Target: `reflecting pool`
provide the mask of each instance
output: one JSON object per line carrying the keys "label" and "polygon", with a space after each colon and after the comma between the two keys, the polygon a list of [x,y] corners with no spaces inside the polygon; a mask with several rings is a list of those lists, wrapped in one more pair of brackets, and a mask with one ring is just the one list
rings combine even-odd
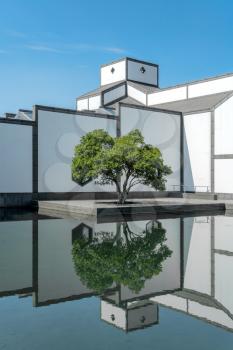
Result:
{"label": "reflecting pool", "polygon": [[53,217],[49,215],[8,210],[0,214],[0,349],[32,350],[37,349],[135,349],[196,349],[233,349],[233,217],[220,214],[213,216],[201,214],[194,216],[164,214],[141,217],[101,218],[101,221],[91,218]]}

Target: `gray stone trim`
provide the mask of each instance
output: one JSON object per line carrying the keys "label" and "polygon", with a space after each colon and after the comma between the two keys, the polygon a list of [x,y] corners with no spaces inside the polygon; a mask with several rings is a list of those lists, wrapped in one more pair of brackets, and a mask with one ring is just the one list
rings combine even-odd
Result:
{"label": "gray stone trim", "polygon": [[[175,88],[181,87],[198,84],[199,83],[206,82],[214,80],[223,79],[221,78],[229,77],[233,76],[233,71],[232,73],[228,73],[212,77],[199,79],[200,80],[187,81],[189,82],[174,85],[167,87],[162,88],[160,89],[161,91],[168,90]],[[230,89],[229,92],[231,91]]]}
{"label": "gray stone trim", "polygon": [[190,112],[184,112],[183,115],[186,116],[196,114],[198,114],[210,112],[212,111],[212,107],[210,108],[208,108],[199,110],[195,111],[197,110]]}
{"label": "gray stone trim", "polygon": [[34,219],[33,221],[32,228],[32,283],[33,291],[32,300],[33,306],[37,306],[38,300],[38,254],[38,219]]}
{"label": "gray stone trim", "polygon": [[130,61],[143,64],[146,65],[152,66],[155,67],[157,67],[158,69],[159,65],[155,63],[149,62],[142,60],[137,59],[129,57],[126,57],[126,61]]}
{"label": "gray stone trim", "polygon": [[32,113],[32,108],[31,110],[25,109],[19,109],[19,111],[23,112],[27,112]]}
{"label": "gray stone trim", "polygon": [[184,218],[180,218],[180,285],[181,291],[184,287],[184,273],[185,269],[184,262]]}
{"label": "gray stone trim", "polygon": [[32,207],[33,203],[33,198],[32,193],[0,193],[0,208],[4,208],[5,207],[10,208],[10,207],[14,208],[19,207]]}
{"label": "gray stone trim", "polygon": [[33,292],[33,288],[31,287],[27,287],[25,288],[13,290],[8,291],[0,292],[0,298],[3,297],[11,296],[16,295],[26,294],[31,293]]}
{"label": "gray stone trim", "polygon": [[118,138],[119,137],[121,136],[121,110],[120,105],[121,104],[117,103],[116,108],[116,112],[118,117],[117,118],[117,130],[116,134]]}
{"label": "gray stone trim", "polygon": [[37,110],[47,111],[60,113],[77,115],[77,116],[81,115],[80,116],[96,117],[100,118],[113,119],[115,120],[115,116],[109,114],[97,113],[94,111],[79,111],[70,109],[58,108],[59,107],[44,106],[40,105],[36,105],[33,107]]}
{"label": "gray stone trim", "polygon": [[[158,84],[152,84],[144,82],[140,82],[136,80],[131,79],[127,79],[128,82],[134,82],[142,85],[151,86],[157,88],[158,88]],[[152,92],[155,93],[156,93],[156,92]],[[156,91],[158,92],[160,91]]]}
{"label": "gray stone trim", "polygon": [[[42,201],[53,200],[93,200],[117,199],[117,194],[116,190],[111,192],[38,192],[38,200]],[[173,196],[174,192],[170,191],[166,192],[166,191],[162,192],[156,191],[131,191],[129,195],[129,198],[133,199],[138,198],[153,198],[166,197]],[[175,192],[175,195],[179,194],[181,198],[181,194],[179,192]]]}
{"label": "gray stone trim", "polygon": [[33,118],[35,122],[33,129],[32,152],[32,184],[33,200],[37,202],[38,198],[38,106],[34,106],[33,109]]}
{"label": "gray stone trim", "polygon": [[233,256],[233,252],[231,251],[223,250],[219,249],[215,249],[214,252],[218,254],[229,256]]}
{"label": "gray stone trim", "polygon": [[233,159],[233,154],[223,154],[221,155],[213,155],[213,159]]}
{"label": "gray stone trim", "polygon": [[[106,107],[115,103],[118,102],[124,98],[128,97],[127,96],[127,86],[126,82],[122,82],[113,87],[111,87],[105,90],[101,93],[101,102],[102,106],[105,106]],[[105,93],[107,93],[116,89],[122,86],[125,86],[125,94],[122,96],[112,101],[105,104],[104,101],[104,97]]]}
{"label": "gray stone trim", "polygon": [[32,126],[34,125],[34,121],[33,120],[31,121],[24,120],[18,119],[10,119],[0,118],[0,123],[7,124],[23,125],[28,126]]}
{"label": "gray stone trim", "polygon": [[232,200],[233,198],[233,193],[220,193],[216,192],[216,194],[219,201],[219,199],[222,200],[228,200],[228,199]]}
{"label": "gray stone trim", "polygon": [[215,189],[215,166],[214,161],[215,143],[215,114],[214,110],[211,111],[210,122],[210,149],[211,147],[210,152],[211,152],[210,159],[211,164],[210,165],[210,172],[211,180],[210,178],[211,188],[211,193],[214,193]]}
{"label": "gray stone trim", "polygon": [[229,92],[229,95],[228,95],[215,105],[212,107],[215,109],[219,107],[220,106],[229,99],[233,96],[233,92]]}
{"label": "gray stone trim", "polygon": [[181,192],[184,192],[184,117],[182,113],[181,112],[180,121],[180,183],[181,187],[180,188]]}
{"label": "gray stone trim", "polygon": [[215,293],[215,256],[214,252],[215,246],[215,219],[212,215],[210,219],[211,220],[211,224],[210,222],[211,228],[211,295],[214,299]]}
{"label": "gray stone trim", "polygon": [[182,114],[181,112],[157,108],[155,107],[151,107],[140,105],[127,104],[127,103],[120,102],[120,106],[123,107],[131,108],[142,109],[150,111],[159,112],[169,114],[173,114],[181,116]]}
{"label": "gray stone trim", "polygon": [[101,64],[100,67],[101,68],[112,65],[119,62],[126,60],[126,57],[122,57],[122,58],[114,60],[110,62],[105,64]]}
{"label": "gray stone trim", "polygon": [[116,63],[126,60],[124,61],[131,61],[144,64],[150,65],[155,67],[159,67],[159,65],[154,63],[141,60],[140,60],[126,56],[126,57],[121,58],[110,62],[110,63],[103,64],[100,66],[101,68],[104,67],[115,64]]}

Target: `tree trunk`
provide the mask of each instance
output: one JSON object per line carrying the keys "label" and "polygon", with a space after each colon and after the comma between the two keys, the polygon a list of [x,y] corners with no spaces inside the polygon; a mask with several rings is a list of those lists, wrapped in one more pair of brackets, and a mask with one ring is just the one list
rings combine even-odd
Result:
{"label": "tree trunk", "polygon": [[121,191],[123,192],[118,192],[118,203],[121,204],[125,204],[125,202],[127,198],[128,194],[127,191]]}

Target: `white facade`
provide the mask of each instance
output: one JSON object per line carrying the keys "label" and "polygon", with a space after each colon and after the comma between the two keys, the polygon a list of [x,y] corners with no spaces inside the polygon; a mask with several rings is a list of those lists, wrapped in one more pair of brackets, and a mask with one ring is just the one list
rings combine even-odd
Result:
{"label": "white facade", "polygon": [[[179,114],[175,113],[169,113],[149,110],[138,107],[133,108],[122,105],[120,113],[121,115],[121,132],[123,136],[134,129],[139,129],[142,133],[145,139],[145,142],[153,145],[159,148],[162,154],[165,164],[171,167],[173,172],[167,179],[166,189],[171,191],[180,189],[180,169],[181,165],[180,163],[181,153],[180,155],[181,143],[180,132],[181,118]],[[133,190],[148,191],[153,191],[153,189],[147,186],[139,185]]]}
{"label": "white facade", "polygon": [[158,86],[158,65],[150,63],[126,57],[126,58],[106,65],[102,66],[100,71],[101,77],[101,86],[127,80],[132,81],[136,81],[145,84],[154,86]]}
{"label": "white facade", "polygon": [[183,119],[184,121],[184,134],[183,138],[184,156],[184,189],[188,191],[206,192],[211,190],[211,115],[210,111],[205,113],[201,113],[189,115],[184,115]]}
{"label": "white facade", "polygon": [[0,171],[0,193],[32,193],[32,126],[27,125],[0,123]]}
{"label": "white facade", "polygon": [[[233,74],[227,74],[222,76],[160,89],[158,80],[159,70],[158,65],[127,57],[100,67],[101,80],[99,88],[78,98],[76,102],[76,110],[66,110],[42,106],[36,111],[21,110],[17,113],[7,113],[0,120],[0,162],[1,166],[0,181],[0,206],[4,206],[9,194],[22,195],[36,193],[45,193],[114,192],[113,186],[100,187],[92,182],[80,187],[72,181],[70,167],[75,144],[79,142],[81,136],[94,129],[104,129],[115,137],[117,131],[123,135],[136,128],[142,132],[146,142],[160,148],[165,163],[171,167],[173,173],[167,179],[166,191],[204,192],[233,198],[232,174],[233,170]],[[150,192],[155,191],[147,186],[139,186],[133,190],[141,192]]]}
{"label": "white facade", "polygon": [[70,114],[60,111],[55,112],[53,111],[39,110],[38,115],[38,191],[43,193],[66,192],[92,192],[113,191],[116,189],[112,186],[105,186],[104,191],[102,186],[96,185],[93,181],[83,186],[81,186],[72,181],[71,170],[71,164],[74,153],[74,147],[80,142],[80,138],[88,132],[97,129],[103,129],[109,132],[111,136],[116,136],[116,121],[108,118],[85,115]]}

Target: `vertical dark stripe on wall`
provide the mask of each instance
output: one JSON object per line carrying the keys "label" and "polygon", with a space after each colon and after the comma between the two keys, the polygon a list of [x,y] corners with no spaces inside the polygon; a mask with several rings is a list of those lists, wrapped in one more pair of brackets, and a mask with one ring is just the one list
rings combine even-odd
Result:
{"label": "vertical dark stripe on wall", "polygon": [[33,302],[33,306],[37,306],[38,304],[38,217],[34,217],[36,218],[33,218],[33,222],[32,243],[32,276]]}
{"label": "vertical dark stripe on wall", "polygon": [[181,113],[180,118],[180,186],[180,191],[183,192],[184,192],[184,118],[183,113]]}
{"label": "vertical dark stripe on wall", "polygon": [[33,201],[37,201],[38,199],[38,110],[37,106],[34,106],[33,110],[34,118],[35,122],[33,128],[33,141],[32,139],[33,144],[33,148],[32,157],[33,157],[32,162],[32,175],[33,173],[32,179],[33,197]]}
{"label": "vertical dark stripe on wall", "polygon": [[215,298],[215,217],[213,216],[210,218],[211,222],[211,297]]}
{"label": "vertical dark stripe on wall", "polygon": [[184,218],[180,218],[180,288],[183,289],[184,285]]}
{"label": "vertical dark stripe on wall", "polygon": [[121,136],[121,105],[122,104],[118,103],[116,105],[116,119],[117,117],[116,126],[117,130],[116,131],[116,136],[119,137]]}
{"label": "vertical dark stripe on wall", "polygon": [[211,132],[210,138],[211,137],[211,173],[211,193],[214,193],[215,191],[215,166],[214,162],[215,144],[215,113],[213,109],[211,112],[211,128],[210,126]]}
{"label": "vertical dark stripe on wall", "polygon": [[128,79],[128,59],[126,56],[125,61],[125,70],[126,82]]}

